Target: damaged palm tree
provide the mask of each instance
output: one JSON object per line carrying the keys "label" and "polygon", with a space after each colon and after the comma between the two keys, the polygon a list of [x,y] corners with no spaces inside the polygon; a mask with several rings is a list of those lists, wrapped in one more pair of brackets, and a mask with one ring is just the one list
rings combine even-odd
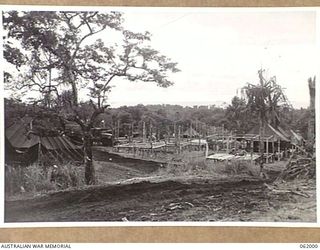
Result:
{"label": "damaged palm tree", "polygon": [[259,78],[259,84],[254,85],[249,83],[244,88],[247,100],[247,107],[249,111],[254,113],[258,115],[259,119],[259,152],[261,160],[260,161],[260,166],[261,170],[263,169],[264,143],[264,137],[266,124],[270,124],[276,128],[279,124],[280,120],[279,117],[279,113],[282,108],[291,106],[288,103],[287,99],[282,90],[281,86],[277,84],[275,76],[269,79],[265,79],[263,75],[264,70],[260,69],[258,72]]}

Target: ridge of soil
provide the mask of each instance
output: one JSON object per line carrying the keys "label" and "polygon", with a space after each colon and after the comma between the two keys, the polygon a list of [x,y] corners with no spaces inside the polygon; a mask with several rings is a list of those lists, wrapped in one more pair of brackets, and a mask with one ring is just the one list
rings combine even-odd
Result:
{"label": "ridge of soil", "polygon": [[315,220],[315,205],[312,201],[315,197],[315,189],[308,192],[309,197],[302,197],[291,194],[275,194],[266,188],[262,180],[246,180],[234,181],[199,180],[189,180],[185,182],[168,180],[159,182],[142,181],[137,183],[117,184],[102,186],[96,186],[79,190],[62,191],[27,200],[5,201],[5,217],[7,222],[82,221],[298,221],[311,222]]}

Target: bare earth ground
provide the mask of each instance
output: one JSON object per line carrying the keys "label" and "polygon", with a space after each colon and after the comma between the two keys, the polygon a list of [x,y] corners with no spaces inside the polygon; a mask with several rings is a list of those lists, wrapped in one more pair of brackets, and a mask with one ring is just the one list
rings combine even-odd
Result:
{"label": "bare earth ground", "polygon": [[[316,222],[316,189],[315,180],[295,180],[288,182],[281,182],[265,184],[265,180],[255,177],[237,175],[227,176],[215,176],[187,175],[178,177],[167,175],[153,174],[161,172],[156,165],[150,162],[145,165],[130,162],[124,163],[122,158],[111,162],[107,162],[98,154],[96,165],[99,178],[100,185],[73,190],[68,190],[50,193],[36,197],[20,199],[7,199],[5,205],[5,222],[32,222],[55,221],[235,221],[274,222],[278,221],[285,222]],[[298,192],[275,192],[275,190],[292,190]],[[274,190],[270,189],[271,184]]]}

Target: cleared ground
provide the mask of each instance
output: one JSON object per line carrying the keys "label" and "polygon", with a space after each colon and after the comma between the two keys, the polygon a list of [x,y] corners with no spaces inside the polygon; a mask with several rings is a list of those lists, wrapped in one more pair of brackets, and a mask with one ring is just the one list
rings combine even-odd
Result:
{"label": "cleared ground", "polygon": [[[213,172],[185,170],[186,174],[173,174],[166,168],[161,167],[159,163],[149,162],[144,164],[114,157],[108,163],[105,158],[111,159],[109,155],[98,152],[95,156],[100,185],[76,190],[66,190],[26,199],[10,199],[5,202],[5,221],[10,222],[73,221],[247,221],[316,222],[316,192],[314,180],[295,180],[288,182],[282,181],[274,183],[270,180],[266,181],[257,176],[251,176],[247,174],[214,174]],[[276,171],[272,168],[271,174],[275,175]]]}

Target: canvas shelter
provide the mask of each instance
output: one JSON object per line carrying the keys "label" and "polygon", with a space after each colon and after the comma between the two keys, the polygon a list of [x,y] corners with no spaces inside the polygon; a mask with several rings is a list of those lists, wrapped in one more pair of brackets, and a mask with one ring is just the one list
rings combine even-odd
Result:
{"label": "canvas shelter", "polygon": [[41,136],[33,133],[31,127],[30,119],[21,119],[5,129],[6,162],[16,162],[22,164],[30,164],[36,161],[42,160],[38,158],[45,155],[58,160],[68,159],[71,160],[77,160],[81,161],[83,156],[82,151],[82,147],[74,145],[66,136],[59,135],[51,136]]}
{"label": "canvas shelter", "polygon": [[196,130],[191,127],[190,127],[181,135],[185,138],[191,138],[198,137],[199,135],[199,134]]}

